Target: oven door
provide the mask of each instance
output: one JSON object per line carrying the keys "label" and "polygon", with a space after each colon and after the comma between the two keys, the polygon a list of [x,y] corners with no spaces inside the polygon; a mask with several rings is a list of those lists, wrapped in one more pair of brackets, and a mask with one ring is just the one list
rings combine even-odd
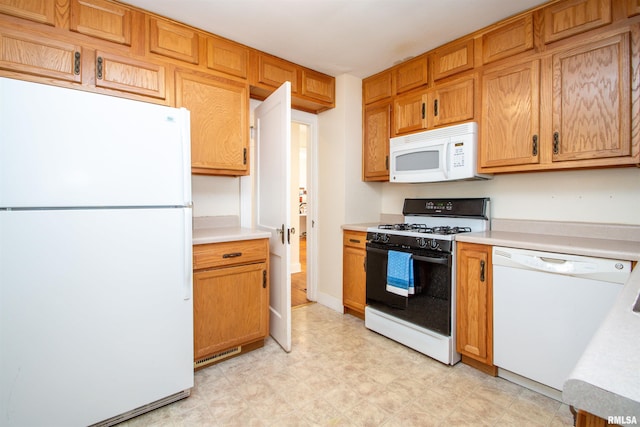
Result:
{"label": "oven door", "polygon": [[435,251],[410,249],[393,247],[395,251],[409,252],[413,254],[415,294],[405,297],[386,291],[388,246],[369,242],[366,247],[366,301],[369,306],[385,313],[431,330],[446,336],[451,336],[452,280],[452,255]]}

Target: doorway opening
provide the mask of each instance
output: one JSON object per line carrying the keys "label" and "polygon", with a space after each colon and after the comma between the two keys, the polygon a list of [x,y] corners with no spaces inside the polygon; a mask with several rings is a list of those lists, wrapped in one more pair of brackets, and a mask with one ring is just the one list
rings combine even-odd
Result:
{"label": "doorway opening", "polygon": [[314,232],[316,207],[314,195],[318,192],[315,176],[317,116],[292,109],[291,138],[291,186],[292,226],[296,229],[295,238],[292,242],[291,253],[291,306],[296,307],[312,303],[315,299],[314,264],[315,246],[315,236]]}

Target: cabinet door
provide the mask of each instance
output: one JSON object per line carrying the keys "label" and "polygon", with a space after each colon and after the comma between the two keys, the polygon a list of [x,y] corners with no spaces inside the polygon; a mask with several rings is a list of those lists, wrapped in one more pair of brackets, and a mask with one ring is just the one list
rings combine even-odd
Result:
{"label": "cabinet door", "polygon": [[195,64],[199,63],[198,53],[199,39],[198,33],[188,27],[159,19],[149,18],[148,23],[149,32],[148,36],[149,42],[149,50],[153,53]]}
{"label": "cabinet door", "polygon": [[474,66],[474,38],[463,42],[450,44],[436,50],[433,56],[433,77],[435,81],[460,72],[472,69]]}
{"label": "cabinet door", "polygon": [[533,19],[531,14],[527,14],[521,18],[501,26],[492,31],[485,33],[482,37],[483,63],[485,64],[523,52],[533,49]]}
{"label": "cabinet door", "polygon": [[165,98],[165,70],[164,66],[136,60],[102,51],[96,51],[96,86],[163,99]]}
{"label": "cabinet door", "polygon": [[627,0],[627,16],[630,17],[635,15],[640,14],[640,0]]}
{"label": "cabinet door", "polygon": [[55,25],[55,14],[56,0],[0,0],[0,13],[11,15],[41,23],[53,26]]}
{"label": "cabinet door", "polygon": [[539,162],[539,83],[540,77],[539,60],[504,69],[485,73],[482,77],[482,97],[481,134],[479,154],[481,167],[487,167],[533,164]]}
{"label": "cabinet door", "polygon": [[38,76],[79,83],[81,82],[81,46],[75,44],[58,41],[43,37],[0,29],[0,68]]}
{"label": "cabinet door", "polygon": [[457,315],[457,351],[476,360],[489,365],[493,363],[492,357],[493,347],[492,339],[493,333],[492,304],[491,246],[464,243],[460,242],[457,249],[457,288],[456,293]]}
{"label": "cabinet door", "polygon": [[367,78],[363,80],[363,103],[367,104],[382,100],[391,97],[393,93],[392,86],[392,75],[390,70],[389,70]]}
{"label": "cabinet door", "polygon": [[[344,246],[343,251],[343,306],[353,310],[357,313],[364,315],[366,295],[366,282],[365,259],[366,250],[349,246]],[[364,242],[364,238],[360,239]]]}
{"label": "cabinet door", "polygon": [[131,45],[131,28],[132,23],[131,10],[127,8],[105,0],[72,0],[70,6],[70,29],[79,33],[126,45]]}
{"label": "cabinet door", "polygon": [[545,7],[543,11],[544,19],[544,28],[543,35],[545,43],[548,43],[559,40],[611,23],[612,17],[611,0],[575,0],[561,2]]}
{"label": "cabinet door", "polygon": [[438,85],[435,90],[429,93],[428,98],[427,107],[428,127],[430,128],[474,119],[474,78],[469,78],[455,83]]}
{"label": "cabinet door", "polygon": [[396,94],[402,93],[421,86],[426,86],[428,82],[428,73],[427,59],[426,55],[421,55],[421,56],[405,62],[395,68],[394,73],[396,92]]}
{"label": "cabinet door", "polygon": [[194,273],[193,289],[194,319],[194,356],[196,360],[239,345],[265,338],[268,333],[268,302],[269,290],[267,284],[265,263],[217,269]]}
{"label": "cabinet door", "polygon": [[246,79],[248,75],[249,49],[236,43],[216,37],[209,37],[207,40],[207,68],[234,76]]}
{"label": "cabinet door", "polygon": [[626,156],[631,155],[630,106],[630,65],[629,34],[625,33],[556,54],[553,58],[553,161],[564,161]]}
{"label": "cabinet door", "polygon": [[301,95],[307,97],[315,99],[319,101],[331,104],[335,103],[335,80],[333,77],[307,69],[302,69],[302,82]]}
{"label": "cabinet door", "polygon": [[246,84],[221,78],[209,77],[179,71],[176,76],[176,106],[188,108],[191,113],[191,142],[192,172],[197,174],[245,176],[249,169],[248,161],[249,137],[249,91]]}
{"label": "cabinet door", "polygon": [[416,92],[401,96],[395,98],[393,119],[394,121],[394,136],[401,135],[407,133],[423,130],[427,127],[426,113],[427,95],[423,92]]}
{"label": "cabinet door", "polygon": [[258,83],[264,84],[273,88],[277,88],[287,81],[291,82],[291,90],[292,94],[296,94],[299,92],[298,79],[298,67],[294,64],[284,60],[260,53],[259,52],[258,65]]}
{"label": "cabinet door", "polygon": [[363,150],[363,181],[388,181],[389,177],[389,144],[391,124],[391,106],[389,102],[377,105],[367,106],[364,111]]}

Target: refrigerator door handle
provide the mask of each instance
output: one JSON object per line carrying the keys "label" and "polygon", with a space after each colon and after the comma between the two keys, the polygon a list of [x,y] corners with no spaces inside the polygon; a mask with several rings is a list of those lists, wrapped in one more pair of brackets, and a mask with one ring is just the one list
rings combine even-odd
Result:
{"label": "refrigerator door handle", "polygon": [[192,295],[192,287],[193,283],[192,266],[193,259],[192,258],[192,209],[188,208],[183,209],[184,221],[183,220],[184,226],[184,257],[184,300],[190,300]]}
{"label": "refrigerator door handle", "polygon": [[183,184],[184,198],[185,198],[184,202],[186,206],[190,207],[192,203],[191,196],[192,191],[191,186],[191,153],[190,146],[191,148],[190,137],[190,111],[182,106],[179,111],[182,116],[181,136],[183,142],[182,146],[183,148],[183,173],[184,179]]}

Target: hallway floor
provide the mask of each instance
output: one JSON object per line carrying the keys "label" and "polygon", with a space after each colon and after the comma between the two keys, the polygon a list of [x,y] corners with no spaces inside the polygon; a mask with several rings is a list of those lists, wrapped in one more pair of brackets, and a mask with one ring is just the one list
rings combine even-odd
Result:
{"label": "hallway floor", "polygon": [[362,320],[349,315],[343,315],[319,304],[311,304],[292,310],[292,352],[287,354],[269,337],[265,347],[196,372],[194,389],[190,397],[124,423],[124,426],[419,426],[572,426],[572,418],[568,406],[502,379],[491,377],[460,363],[452,367],[443,364],[366,329]]}

